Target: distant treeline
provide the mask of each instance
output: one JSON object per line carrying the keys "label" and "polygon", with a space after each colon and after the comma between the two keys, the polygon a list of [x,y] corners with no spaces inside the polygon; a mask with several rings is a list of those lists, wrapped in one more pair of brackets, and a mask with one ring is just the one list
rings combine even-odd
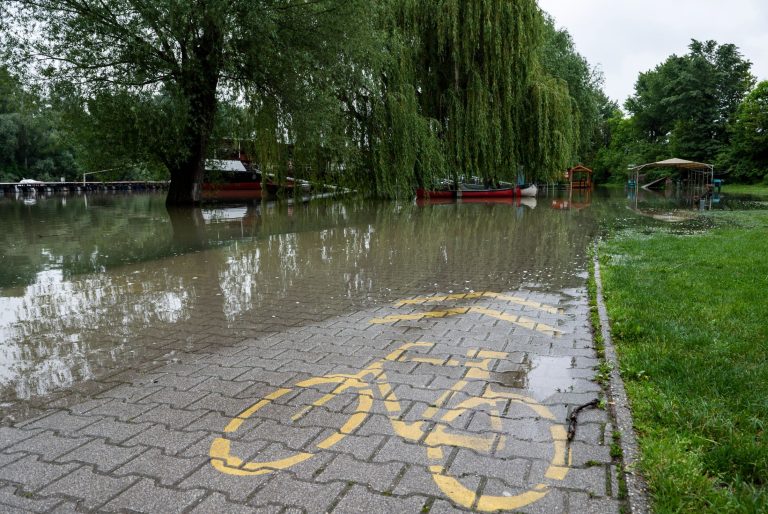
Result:
{"label": "distant treeline", "polygon": [[631,165],[651,162],[674,157],[714,164],[716,172],[729,172],[728,179],[735,182],[755,182],[768,179],[768,82],[757,83],[751,72],[751,63],[743,57],[734,45],[692,40],[688,53],[682,56],[673,55],[652,70],[640,74],[635,86],[635,93],[625,102],[626,114],[617,109],[607,123],[606,139],[593,165],[603,180],[612,175],[616,180],[624,178],[622,171]]}

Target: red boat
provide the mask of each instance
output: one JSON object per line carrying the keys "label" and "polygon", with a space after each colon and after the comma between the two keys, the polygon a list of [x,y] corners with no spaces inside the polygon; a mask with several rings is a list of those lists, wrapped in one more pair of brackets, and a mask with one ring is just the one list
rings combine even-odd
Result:
{"label": "red boat", "polygon": [[261,180],[261,175],[256,170],[248,169],[243,161],[235,160],[222,160],[208,159],[205,164],[206,168],[206,173],[204,181],[202,185],[204,191],[211,191],[215,192],[228,191],[261,191],[262,187]]}
{"label": "red boat", "polygon": [[499,198],[515,198],[517,188],[505,188],[491,189],[475,187],[466,185],[463,185],[458,193],[459,198],[468,199]]}
{"label": "red boat", "polygon": [[420,188],[416,191],[418,199],[452,199],[456,197],[456,190],[428,190]]}

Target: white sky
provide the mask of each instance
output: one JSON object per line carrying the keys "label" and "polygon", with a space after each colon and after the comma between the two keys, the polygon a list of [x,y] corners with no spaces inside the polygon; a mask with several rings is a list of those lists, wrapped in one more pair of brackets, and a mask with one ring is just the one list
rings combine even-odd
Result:
{"label": "white sky", "polygon": [[599,65],[605,76],[605,90],[609,97],[622,104],[634,92],[634,85],[639,73],[654,68],[672,54],[685,55],[691,39],[703,40],[715,39],[719,44],[732,43],[738,47],[744,57],[753,63],[752,72],[760,80],[768,80],[768,0],[538,0],[540,7],[554,17],[557,26],[566,28],[573,37],[577,50],[593,65]]}

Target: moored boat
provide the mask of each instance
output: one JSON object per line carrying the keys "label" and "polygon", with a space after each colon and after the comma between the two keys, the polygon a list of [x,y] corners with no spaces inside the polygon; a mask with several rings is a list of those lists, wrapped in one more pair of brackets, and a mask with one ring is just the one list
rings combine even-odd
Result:
{"label": "moored boat", "polygon": [[260,191],[262,188],[260,173],[248,169],[242,161],[236,160],[220,160],[210,159],[205,161],[205,178],[202,186],[204,191]]}
{"label": "moored boat", "polygon": [[456,197],[456,191],[451,189],[437,190],[427,190],[422,188],[418,188],[416,192],[417,199],[452,199]]}
{"label": "moored boat", "polygon": [[466,184],[461,184],[457,195],[461,198],[514,198],[517,189],[512,187],[494,188],[488,188],[482,185]]}
{"label": "moored boat", "polygon": [[538,192],[538,187],[534,184],[530,184],[526,185],[520,186],[520,196],[525,197],[536,197]]}

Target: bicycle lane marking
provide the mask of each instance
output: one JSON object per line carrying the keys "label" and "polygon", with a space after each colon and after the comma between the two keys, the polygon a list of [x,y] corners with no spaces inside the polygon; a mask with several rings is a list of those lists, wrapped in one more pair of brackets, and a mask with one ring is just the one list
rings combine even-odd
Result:
{"label": "bicycle lane marking", "polygon": [[[384,402],[393,431],[402,438],[414,442],[423,441],[430,464],[429,471],[436,485],[450,499],[460,506],[485,511],[518,509],[541,499],[549,492],[549,486],[543,481],[515,496],[499,496],[480,494],[466,487],[456,478],[445,473],[445,448],[467,448],[485,455],[504,445],[505,436],[492,433],[490,441],[488,436],[451,434],[441,422],[428,430],[424,429],[425,421],[407,422],[397,419],[402,410],[399,402],[386,378],[384,362],[401,360],[409,349],[434,347],[433,343],[418,342],[405,344],[384,358],[375,362],[355,375],[331,375],[313,378],[297,383],[297,387],[308,387],[330,383],[338,384],[335,390],[300,411],[292,420],[299,419],[313,407],[323,405],[347,389],[357,389],[359,401],[356,411],[339,430],[316,445],[319,450],[329,449],[358,428],[365,420],[372,409],[373,393],[371,384],[364,380],[367,376],[375,385]],[[552,480],[564,481],[570,465],[570,453],[566,445],[567,433],[565,427],[557,423],[551,411],[531,398],[516,394],[495,392],[490,388],[480,396],[470,397],[447,411],[438,421],[449,423],[470,409],[487,406],[491,409],[490,422],[493,429],[501,433],[502,424],[500,403],[518,403],[532,410],[536,415],[553,423],[549,428],[555,452],[543,477]],[[245,462],[230,454],[229,439],[217,438],[211,446],[210,454],[212,466],[223,473],[239,476],[251,476],[265,474],[292,467],[313,457],[315,453],[299,452],[288,458],[264,462]],[[381,324],[404,320],[436,318],[473,313],[479,313],[557,337],[561,332],[549,326],[526,318],[479,307],[470,307],[372,319],[370,323]],[[468,372],[423,413],[425,420],[434,420],[438,411],[468,384],[467,378],[490,380],[489,365],[492,360],[506,358],[509,354],[476,349],[467,351],[467,358],[479,358],[479,361],[467,361]],[[228,433],[236,431],[247,418],[293,389],[279,389],[244,411],[231,421],[224,430]],[[484,297],[505,300],[515,298],[518,304],[525,300],[494,293],[471,293],[467,294],[404,300],[394,305],[419,305],[429,302]],[[422,355],[409,359],[414,362],[436,365],[459,366],[456,359],[441,359]],[[562,312],[553,307],[526,301],[526,306],[551,312]]]}
{"label": "bicycle lane marking", "polygon": [[547,324],[541,323],[521,315],[516,315],[506,314],[500,311],[481,307],[463,307],[459,308],[453,308],[437,311],[430,311],[408,314],[386,316],[381,318],[375,318],[371,320],[371,324],[387,324],[399,321],[415,321],[427,318],[443,318],[454,316],[474,313],[484,315],[508,322],[521,327],[539,332],[546,335],[557,336],[561,334],[561,331]]}
{"label": "bicycle lane marking", "polygon": [[[338,384],[334,390],[304,408],[291,418],[295,423],[310,411],[312,407],[321,407],[348,389],[358,389],[358,404],[355,411],[339,430],[315,445],[320,450],[327,450],[355,431],[365,420],[373,407],[373,392],[369,383],[363,380],[366,376],[373,380],[383,379],[378,385],[394,429],[402,437],[418,440],[421,436],[421,422],[408,423],[394,419],[401,409],[398,401],[386,379],[382,362],[396,360],[408,349],[432,345],[430,343],[407,343],[380,360],[373,363],[355,375],[332,375],[315,377],[296,383],[297,387],[312,387],[324,384],[334,383]],[[231,453],[231,443],[229,439],[218,437],[212,443],[209,453],[212,467],[223,473],[236,476],[258,476],[289,468],[313,457],[316,453],[308,452],[299,452],[287,458],[268,461],[255,461],[245,462]],[[243,423],[257,412],[279,398],[284,396],[294,389],[279,389],[263,398],[231,420],[224,429],[224,433],[235,433]]]}
{"label": "bicycle lane marking", "polygon": [[[445,447],[463,447],[488,455],[495,446],[504,445],[504,436],[500,436],[498,442],[481,436],[468,436],[448,433],[444,425],[438,424],[429,432],[424,440],[430,462],[429,470],[435,483],[443,493],[455,503],[463,507],[487,512],[501,510],[512,510],[522,508],[543,498],[549,491],[549,486],[542,482],[517,495],[503,496],[479,494],[463,485],[458,479],[445,473]],[[544,475],[547,479],[561,481],[565,479],[570,467],[570,453],[567,447],[567,431],[564,425],[556,423],[556,418],[549,409],[530,398],[518,394],[494,392],[489,388],[482,396],[469,398],[448,411],[439,420],[448,423],[456,419],[469,409],[487,405],[491,408],[490,422],[493,428],[498,431],[502,429],[500,402],[512,401],[527,407],[540,417],[551,422],[550,433],[554,448],[554,454]],[[553,327],[522,316],[510,315],[496,310],[480,307],[462,307],[442,310],[374,318],[372,324],[386,324],[404,320],[415,320],[429,318],[442,318],[472,313],[482,314],[555,337],[563,333]],[[525,306],[553,314],[564,312],[558,308],[516,297],[489,292],[479,292],[417,298],[395,302],[395,307],[465,299],[492,298]],[[490,357],[477,363],[467,365],[469,369],[464,380],[460,380],[431,407],[425,411],[424,416],[430,418],[458,392],[466,386],[468,378],[490,381],[489,365],[491,359],[505,358],[509,354],[477,350],[475,356],[470,349],[467,357]]]}
{"label": "bicycle lane marking", "polygon": [[[375,370],[369,367],[354,375],[344,375],[316,377],[297,383],[297,387],[311,387],[323,384],[334,383],[340,384],[331,392],[325,395],[311,405],[302,410],[291,419],[295,421],[302,417],[314,406],[321,406],[346,390],[354,387],[359,389],[358,402],[355,411],[338,430],[315,445],[320,450],[327,450],[355,431],[365,420],[373,405],[373,391],[361,378]],[[315,452],[298,452],[287,458],[268,461],[254,461],[246,462],[231,454],[231,443],[229,439],[218,437],[213,441],[209,453],[212,467],[223,473],[236,476],[258,476],[289,468],[313,457]],[[274,400],[292,391],[292,389],[281,389],[269,395],[241,413],[229,423],[225,429],[225,433],[234,433],[242,423],[262,408],[267,406]]]}

